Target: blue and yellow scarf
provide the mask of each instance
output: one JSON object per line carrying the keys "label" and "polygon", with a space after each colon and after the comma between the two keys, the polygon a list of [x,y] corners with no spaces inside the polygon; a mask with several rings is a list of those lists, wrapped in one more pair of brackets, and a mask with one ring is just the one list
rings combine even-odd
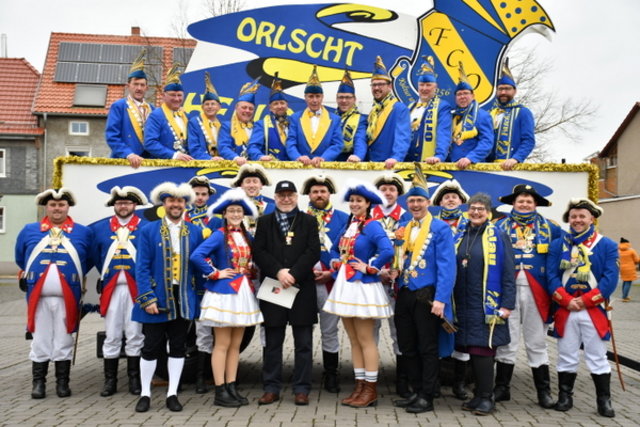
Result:
{"label": "blue and yellow scarf", "polygon": [[512,208],[510,216],[506,218],[504,222],[501,223],[500,227],[507,235],[511,235],[512,229],[515,226],[523,226],[527,227],[533,224],[535,237],[536,248],[537,254],[543,254],[548,253],[549,245],[551,237],[551,227],[546,219],[535,211],[528,213],[521,213]]}
{"label": "blue and yellow scarf", "polygon": [[[453,118],[453,127],[452,125],[453,140],[459,145],[466,140],[474,138],[478,135],[478,131],[475,125],[478,113],[478,103],[474,100],[465,108],[461,108],[459,107],[452,110]],[[455,141],[462,141],[459,143]]]}
{"label": "blue and yellow scarf", "polygon": [[[560,269],[565,270],[574,267],[576,268],[576,280],[580,282],[588,282],[591,271],[591,263],[589,257],[589,251],[588,242],[592,242],[597,235],[593,223],[588,229],[581,233],[577,233],[574,229],[570,229],[570,233],[566,233],[563,239],[562,252],[560,264]],[[575,246],[576,250],[572,250]]]}
{"label": "blue and yellow scarf", "polygon": [[[522,106],[513,100],[506,104],[502,104],[496,101],[490,113],[494,122],[494,127],[496,131],[495,156],[496,160],[505,160],[511,158],[511,143],[513,131],[513,127]],[[504,114],[501,123],[496,123],[495,119],[499,114]]]}

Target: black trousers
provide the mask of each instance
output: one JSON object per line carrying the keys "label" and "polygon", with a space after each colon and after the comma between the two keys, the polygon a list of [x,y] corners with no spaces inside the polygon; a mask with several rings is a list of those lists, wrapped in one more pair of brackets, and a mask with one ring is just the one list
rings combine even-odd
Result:
{"label": "black trousers", "polygon": [[[312,355],[312,325],[306,326],[292,326],[294,342],[294,368],[292,380],[292,385],[293,393],[303,393],[307,394],[311,391]],[[286,326],[276,326],[274,327],[265,327],[265,333],[266,343],[263,364],[263,383],[264,391],[279,394],[282,387],[282,365],[283,359],[282,355]]]}
{"label": "black trousers", "polygon": [[144,323],[142,329],[144,336],[144,344],[141,353],[143,359],[148,360],[156,360],[162,355],[166,353],[165,345],[168,339],[169,345],[169,352],[167,356],[175,358],[184,358],[186,355],[186,348],[187,334],[190,321],[179,317],[172,321],[157,323]]}
{"label": "black trousers", "polygon": [[[431,313],[431,306],[424,302],[418,301],[416,294],[422,290],[412,291],[406,287],[402,287],[399,292],[396,302],[394,317],[399,348],[402,354],[406,359],[408,375],[411,380],[413,389],[425,398],[432,399],[434,394],[434,387],[437,381],[439,368],[438,337],[441,319]],[[432,293],[432,289],[424,288],[423,292]]]}

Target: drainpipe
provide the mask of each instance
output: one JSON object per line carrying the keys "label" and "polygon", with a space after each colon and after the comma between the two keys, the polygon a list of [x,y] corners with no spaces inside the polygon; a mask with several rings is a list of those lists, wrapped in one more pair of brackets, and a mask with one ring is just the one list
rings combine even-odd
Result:
{"label": "drainpipe", "polygon": [[47,156],[47,133],[48,135],[47,128],[47,114],[45,111],[43,114],[43,122],[44,120],[43,126],[44,130],[43,147],[43,180],[41,183],[41,192],[43,189],[48,187],[47,182],[47,163],[48,165]]}

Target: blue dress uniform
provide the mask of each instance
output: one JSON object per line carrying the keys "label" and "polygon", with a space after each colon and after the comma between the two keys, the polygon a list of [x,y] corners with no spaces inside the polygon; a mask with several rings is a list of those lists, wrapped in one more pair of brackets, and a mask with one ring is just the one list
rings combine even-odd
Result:
{"label": "blue dress uniform", "polygon": [[146,158],[150,155],[144,150],[144,129],[146,120],[155,108],[146,102],[137,105],[133,98],[128,97],[117,100],[110,106],[105,129],[105,138],[107,143],[111,149],[111,158],[127,158],[130,154],[135,154]]}
{"label": "blue dress uniform", "polygon": [[175,129],[167,118],[168,114],[174,113],[166,107],[167,112],[165,115],[165,108],[156,108],[150,115],[145,125],[144,138],[144,146],[153,158],[162,159],[172,159],[177,152],[186,152],[187,148],[186,144],[187,140],[187,128],[188,120],[186,115],[180,110],[174,118]]}
{"label": "blue dress uniform", "polygon": [[218,143],[219,155],[226,160],[232,160],[238,157],[248,157],[248,142],[252,135],[254,124],[250,123],[241,128],[240,131],[246,133],[247,144],[237,144],[234,138],[231,134],[231,126],[230,122],[223,122],[218,137]]}
{"label": "blue dress uniform", "polygon": [[[394,98],[394,102],[386,107],[380,115],[379,122],[377,128],[381,131],[372,133],[367,136],[367,151],[366,160],[374,162],[383,162],[388,159],[392,158],[398,161],[404,161],[408,151],[411,140],[410,115],[408,108],[403,104]],[[371,112],[368,117],[369,123],[372,119]],[[389,109],[389,114],[385,117],[385,112]]]}
{"label": "blue dress uniform", "polygon": [[[221,130],[223,125],[220,121],[212,122],[202,115],[198,115],[189,119],[188,126],[188,137],[187,141],[189,154],[196,160],[210,160],[215,156],[219,156],[218,142]],[[212,132],[205,135],[205,126],[214,126],[209,130]]]}
{"label": "blue dress uniform", "polygon": [[292,115],[286,145],[288,157],[292,160],[296,160],[300,157],[305,155],[311,158],[316,157],[321,157],[326,161],[335,161],[342,151],[343,145],[343,141],[341,129],[340,117],[330,112],[323,107],[315,113],[320,121],[315,135],[313,134],[311,126],[311,117],[314,113],[307,108]]}
{"label": "blue dress uniform", "polygon": [[[436,156],[442,161],[447,160],[451,137],[451,107],[445,100],[435,95],[428,103],[413,102],[408,107],[410,112],[412,133],[411,134],[411,142],[406,156],[405,161],[409,162],[416,161],[423,161],[428,157]],[[437,107],[433,107],[433,103],[437,103]],[[430,111],[435,109],[435,115]],[[425,147],[426,143],[430,148]]]}
{"label": "blue dress uniform", "polygon": [[27,303],[27,330],[33,334],[30,355],[32,361],[33,379],[32,398],[45,398],[45,384],[49,361],[55,361],[56,391],[59,397],[70,397],[69,377],[74,341],[71,334],[77,329],[80,318],[80,307],[82,284],[85,274],[92,266],[89,253],[93,238],[90,229],[74,222],[69,216],[61,226],[54,227],[46,216],[41,222],[28,224],[22,229],[17,238],[15,249],[15,261],[22,271],[22,280],[26,281]]}
{"label": "blue dress uniform", "polygon": [[290,160],[286,148],[287,138],[290,118],[286,118],[284,123],[280,124],[273,113],[268,113],[262,120],[255,122],[253,130],[249,141],[248,150],[249,160],[258,161],[262,156],[271,155],[274,159],[284,161]]}
{"label": "blue dress uniform", "polygon": [[493,120],[495,139],[493,147],[487,161],[497,161],[511,159],[516,159],[519,163],[523,163],[535,147],[535,122],[532,112],[527,108],[518,104],[504,106],[498,103],[490,113]]}
{"label": "blue dress uniform", "polygon": [[355,155],[361,160],[365,159],[367,151],[367,139],[366,135],[367,127],[367,115],[359,112],[355,106],[353,109],[345,112],[336,111],[340,117],[343,139],[343,151],[335,161],[346,161],[351,154]]}
{"label": "blue dress uniform", "polygon": [[[606,341],[610,339],[610,326],[604,306],[614,291],[618,283],[619,269],[617,244],[610,239],[599,234],[592,225],[587,231],[579,235],[572,230],[562,238],[554,241],[551,245],[550,252],[547,258],[548,290],[557,306],[554,316],[554,334],[558,339],[558,360],[557,364],[559,387],[559,397],[555,409],[565,411],[571,408],[573,404],[572,396],[573,388],[579,363],[579,348],[583,345],[586,364],[590,371],[596,388],[598,412],[601,416],[613,417],[614,413],[610,400],[610,366],[608,362]],[[585,307],[577,311],[568,311],[567,306],[574,297],[580,297]]]}
{"label": "blue dress uniform", "polygon": [[[477,108],[477,115],[474,123],[474,127],[477,131],[476,136],[465,139],[459,144],[454,141],[451,142],[450,149],[447,161],[452,162],[456,162],[462,158],[468,158],[473,163],[485,162],[491,151],[493,144],[493,129],[491,117],[488,113],[480,108]],[[476,100],[465,111],[458,114],[454,111],[452,123],[452,131],[454,134],[454,140],[457,136],[457,125],[464,120],[465,114],[477,106]],[[464,135],[464,130],[461,131]]]}

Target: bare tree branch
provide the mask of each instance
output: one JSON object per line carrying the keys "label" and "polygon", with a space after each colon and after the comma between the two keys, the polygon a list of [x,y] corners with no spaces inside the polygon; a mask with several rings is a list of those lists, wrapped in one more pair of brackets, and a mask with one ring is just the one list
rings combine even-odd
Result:
{"label": "bare tree branch", "polygon": [[245,6],[244,0],[203,0],[206,12],[213,17],[235,12],[242,10]]}

